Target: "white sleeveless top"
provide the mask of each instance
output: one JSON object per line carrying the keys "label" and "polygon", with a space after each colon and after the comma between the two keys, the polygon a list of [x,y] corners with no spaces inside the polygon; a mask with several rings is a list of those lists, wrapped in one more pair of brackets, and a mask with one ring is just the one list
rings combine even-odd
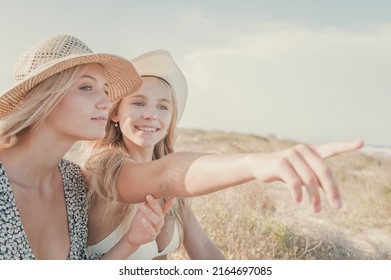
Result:
{"label": "white sleeveless top", "polygon": [[[179,247],[180,243],[179,229],[178,228],[177,222],[175,222],[174,227],[173,235],[171,240],[167,247],[160,252],[158,250],[158,246],[156,240],[154,240],[148,243],[141,245],[138,250],[128,257],[129,260],[152,260],[153,258],[169,254]],[[121,224],[116,229],[103,240],[96,244],[87,247],[87,254],[92,255],[98,253],[103,254],[109,251],[123,236],[121,233]]]}

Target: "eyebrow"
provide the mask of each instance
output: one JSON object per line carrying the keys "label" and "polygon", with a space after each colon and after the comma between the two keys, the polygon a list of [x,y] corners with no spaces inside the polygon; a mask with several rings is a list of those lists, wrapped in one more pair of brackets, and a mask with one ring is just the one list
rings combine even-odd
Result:
{"label": "eyebrow", "polygon": [[170,100],[169,100],[165,98],[161,98],[157,100],[162,101],[164,101],[170,103],[171,103]]}
{"label": "eyebrow", "polygon": [[[79,79],[86,78],[92,79],[92,80],[96,81],[98,80],[94,77],[90,75],[83,75],[79,77]],[[104,85],[108,87],[108,83],[106,82]]]}
{"label": "eyebrow", "polygon": [[[137,94],[135,95],[131,95],[130,94],[129,99],[135,98],[139,98],[146,99],[148,98],[144,95]],[[166,98],[159,98],[158,101],[162,101],[170,103],[172,102],[168,99]]]}

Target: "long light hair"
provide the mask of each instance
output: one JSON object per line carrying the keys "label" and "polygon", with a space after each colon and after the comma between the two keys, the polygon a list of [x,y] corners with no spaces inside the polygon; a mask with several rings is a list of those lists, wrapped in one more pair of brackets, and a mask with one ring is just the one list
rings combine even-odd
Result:
{"label": "long light hair", "polygon": [[[96,198],[99,197],[107,202],[107,206],[106,213],[110,206],[121,204],[118,201],[117,181],[123,160],[131,159],[123,139],[123,136],[119,126],[115,126],[114,122],[110,121],[112,117],[116,115],[120,104],[123,99],[120,99],[113,104],[110,110],[108,118],[109,120],[106,126],[106,133],[103,139],[91,142],[89,148],[86,152],[84,166],[85,166],[88,189],[88,197],[90,205],[93,205]],[[176,136],[177,110],[177,104],[175,96],[171,88],[167,82],[159,77],[153,76],[142,76],[145,77],[154,77],[162,80],[169,90],[169,97],[173,108],[172,115],[166,136],[157,143],[154,148],[152,160],[160,159],[164,156],[174,152],[174,147]],[[181,235],[181,239],[183,238],[184,220],[184,210],[187,200],[182,198],[177,200],[167,215],[177,220],[180,226]],[[131,215],[134,215],[134,204],[122,203],[122,211],[123,217],[121,225],[123,234],[129,228],[131,221]]]}
{"label": "long light hair", "polygon": [[69,88],[74,84],[86,67],[81,65],[67,69],[44,80],[31,89],[26,96],[13,110],[9,115],[0,120],[0,148],[8,148],[14,146],[17,142],[19,136],[23,133],[32,131],[38,128],[66,94]]}

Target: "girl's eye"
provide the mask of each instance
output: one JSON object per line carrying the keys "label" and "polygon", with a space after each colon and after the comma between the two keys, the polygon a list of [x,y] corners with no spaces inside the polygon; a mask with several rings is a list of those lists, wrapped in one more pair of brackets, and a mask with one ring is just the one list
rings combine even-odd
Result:
{"label": "girl's eye", "polygon": [[163,105],[159,105],[158,108],[161,110],[168,110],[168,107]]}
{"label": "girl's eye", "polygon": [[82,90],[88,91],[92,90],[92,87],[90,86],[82,86],[81,89]]}
{"label": "girl's eye", "polygon": [[139,106],[143,106],[144,105],[143,102],[137,101],[135,102],[133,102],[132,105]]}

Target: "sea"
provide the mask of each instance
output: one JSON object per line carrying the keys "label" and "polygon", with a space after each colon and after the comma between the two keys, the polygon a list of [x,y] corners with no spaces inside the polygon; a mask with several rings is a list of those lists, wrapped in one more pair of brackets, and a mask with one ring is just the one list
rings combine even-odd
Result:
{"label": "sea", "polygon": [[366,146],[362,148],[361,151],[370,156],[380,157],[382,158],[391,160],[391,147],[370,146]]}

